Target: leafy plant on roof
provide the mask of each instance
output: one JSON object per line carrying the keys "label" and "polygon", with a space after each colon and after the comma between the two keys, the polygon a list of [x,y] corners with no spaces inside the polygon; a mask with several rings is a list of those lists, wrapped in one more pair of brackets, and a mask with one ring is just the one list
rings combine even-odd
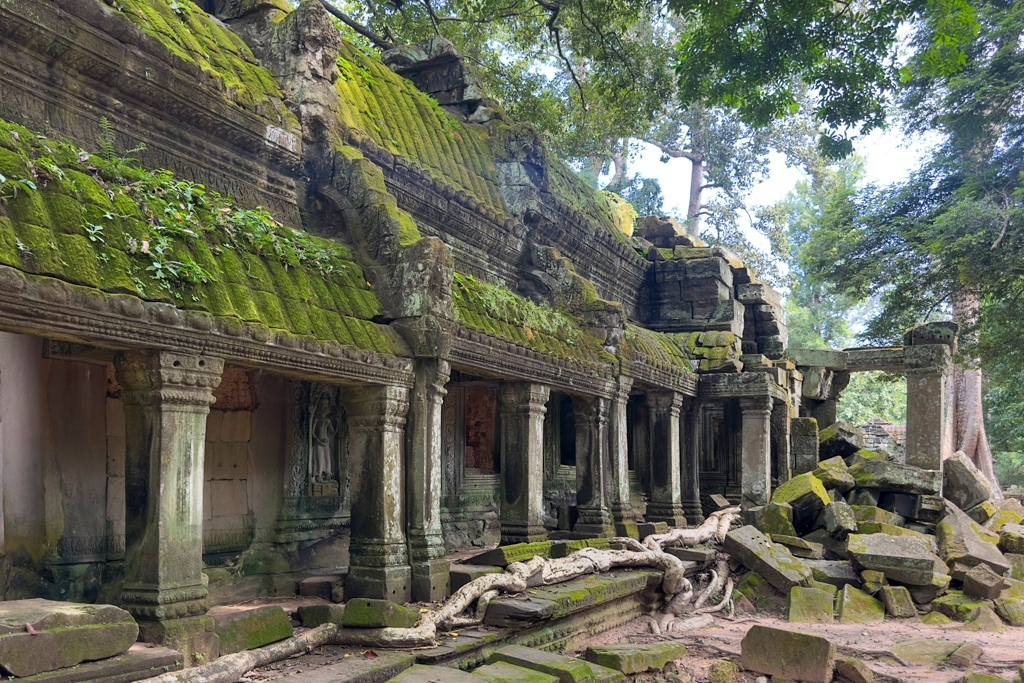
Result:
{"label": "leafy plant on roof", "polygon": [[9,179],[0,173],[0,201],[6,202],[17,197],[19,191],[26,192],[36,191],[37,187],[33,181],[26,178],[14,179]]}
{"label": "leafy plant on roof", "polygon": [[106,163],[106,170],[114,178],[120,178],[124,176],[125,167],[137,162],[137,159],[127,156],[145,150],[146,146],[143,142],[119,155],[114,145],[116,137],[116,132],[108,119],[104,116],[100,118],[99,125],[100,131],[97,137],[97,143],[100,155]]}

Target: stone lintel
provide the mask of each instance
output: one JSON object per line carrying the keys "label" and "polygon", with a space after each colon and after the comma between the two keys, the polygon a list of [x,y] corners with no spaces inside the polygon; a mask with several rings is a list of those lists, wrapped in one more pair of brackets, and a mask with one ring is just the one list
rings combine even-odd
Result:
{"label": "stone lintel", "polygon": [[847,350],[848,356],[847,370],[852,372],[871,371],[900,372],[904,371],[906,360],[904,347],[887,347],[885,348],[860,348]]}
{"label": "stone lintel", "polygon": [[849,353],[843,350],[825,349],[812,349],[790,348],[785,351],[784,357],[799,366],[818,367],[826,368],[830,370],[846,370],[849,360]]}

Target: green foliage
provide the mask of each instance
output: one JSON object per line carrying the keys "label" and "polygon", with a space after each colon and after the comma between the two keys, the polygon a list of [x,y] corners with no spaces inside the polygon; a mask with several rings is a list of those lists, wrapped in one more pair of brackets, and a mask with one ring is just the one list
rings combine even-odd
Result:
{"label": "green foliage", "polygon": [[906,424],[906,383],[903,377],[879,372],[851,372],[851,380],[846,389],[842,391],[837,407],[837,419],[854,424],[867,424],[874,416],[898,425]]}
{"label": "green foliage", "polygon": [[100,118],[99,123],[100,131],[96,139],[99,154],[105,163],[104,169],[105,173],[115,179],[121,178],[138,160],[129,156],[129,155],[146,150],[146,146],[143,142],[127,150],[122,154],[117,153],[115,145],[116,132],[106,116]]}
{"label": "green foliage", "polygon": [[547,306],[541,306],[501,288],[475,279],[470,275],[454,274],[453,295],[456,305],[456,314],[472,309],[479,310],[488,318],[527,330],[526,336],[530,339],[535,331],[549,335],[571,346],[580,342],[580,331],[569,317]]}
{"label": "green foliage", "polygon": [[9,179],[0,173],[0,201],[5,202],[16,198],[19,191],[24,192],[30,192],[34,191],[38,188],[33,181],[26,178],[14,179]]}
{"label": "green foliage", "polygon": [[1011,451],[993,451],[993,457],[996,475],[1000,483],[1004,488],[1015,485],[1018,487],[1024,487],[1024,453]]}

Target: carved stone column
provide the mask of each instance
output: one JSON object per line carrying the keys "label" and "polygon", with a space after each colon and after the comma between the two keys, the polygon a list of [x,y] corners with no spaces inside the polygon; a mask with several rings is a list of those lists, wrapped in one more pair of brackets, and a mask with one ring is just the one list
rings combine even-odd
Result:
{"label": "carved stone column", "polygon": [[683,396],[677,392],[648,392],[647,399],[650,424],[651,500],[647,507],[646,519],[650,522],[665,521],[671,526],[685,526],[686,521],[681,504],[679,413]]}
{"label": "carved stone column", "polygon": [[411,601],[411,573],[403,524],[403,504],[405,497],[405,480],[403,466],[403,447],[405,418],[408,407],[408,389],[400,386],[372,386],[344,389],[343,398],[348,415],[350,456],[350,485],[352,501],[350,550],[350,568],[345,587],[345,596],[386,599],[401,603]]}
{"label": "carved stone column", "polygon": [[770,440],[772,397],[767,395],[740,398],[742,418],[741,465],[741,505],[743,509],[766,505],[770,497]]}
{"label": "carved stone column", "polygon": [[951,348],[943,343],[905,347],[905,366],[907,390],[906,431],[906,464],[930,470],[941,469],[943,445],[943,430],[945,407],[945,382],[951,362]]}
{"label": "carved stone column", "polygon": [[620,376],[614,397],[611,402],[609,417],[609,451],[611,486],[610,508],[616,536],[638,537],[639,533],[636,523],[636,516],[631,504],[628,475],[628,454],[627,405],[633,378],[626,376]]}
{"label": "carved stone column", "polygon": [[579,516],[573,530],[575,535],[583,537],[609,537],[615,534],[608,503],[611,475],[611,468],[608,444],[608,421],[609,400],[597,397],[574,397],[572,401],[575,415],[576,443],[577,508]]}
{"label": "carved stone column", "polygon": [[790,420],[791,435],[791,459],[793,476],[811,472],[818,467],[819,457],[818,422],[812,417],[797,417]]}
{"label": "carved stone column", "polygon": [[681,407],[680,417],[681,483],[681,504],[687,521],[692,525],[698,525],[704,521],[703,511],[700,496],[698,440],[696,437],[698,409],[697,402],[691,398],[684,398]]}
{"label": "carved stone column", "polygon": [[407,459],[406,484],[410,506],[408,536],[412,583],[412,600],[428,602],[444,600],[450,592],[449,563],[444,559],[445,549],[441,527],[440,506],[442,495],[441,475],[443,466],[441,442],[442,406],[446,392],[445,385],[450,377],[450,367],[447,361],[435,359],[417,359],[415,367],[415,382],[410,400],[409,423],[407,430]]}
{"label": "carved stone column", "polygon": [[772,478],[779,486],[790,479],[792,475],[793,463],[791,452],[790,431],[791,427],[790,406],[785,401],[773,405],[771,417],[771,426]]}
{"label": "carved stone column", "polygon": [[501,499],[500,516],[502,545],[546,540],[547,536],[543,524],[543,423],[550,388],[539,384],[523,383],[506,383],[501,386],[499,400],[501,417],[500,454]]}
{"label": "carved stone column", "polygon": [[122,605],[138,620],[141,640],[161,643],[182,651],[190,663],[195,652],[215,656],[219,648],[211,617],[204,616],[210,605],[202,581],[204,451],[208,410],[214,401],[213,390],[219,385],[224,362],[218,358],[154,350],[118,352],[114,362],[124,407],[126,447],[126,518],[125,581],[121,596]]}

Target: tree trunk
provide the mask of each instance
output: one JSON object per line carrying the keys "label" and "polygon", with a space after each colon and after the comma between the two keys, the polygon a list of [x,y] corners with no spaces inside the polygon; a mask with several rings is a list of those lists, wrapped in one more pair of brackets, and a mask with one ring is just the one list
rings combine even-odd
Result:
{"label": "tree trunk", "polygon": [[701,195],[704,182],[705,168],[701,155],[697,155],[695,159],[691,160],[691,175],[689,197],[687,229],[691,235],[697,236],[699,232],[699,216],[702,209]]}

